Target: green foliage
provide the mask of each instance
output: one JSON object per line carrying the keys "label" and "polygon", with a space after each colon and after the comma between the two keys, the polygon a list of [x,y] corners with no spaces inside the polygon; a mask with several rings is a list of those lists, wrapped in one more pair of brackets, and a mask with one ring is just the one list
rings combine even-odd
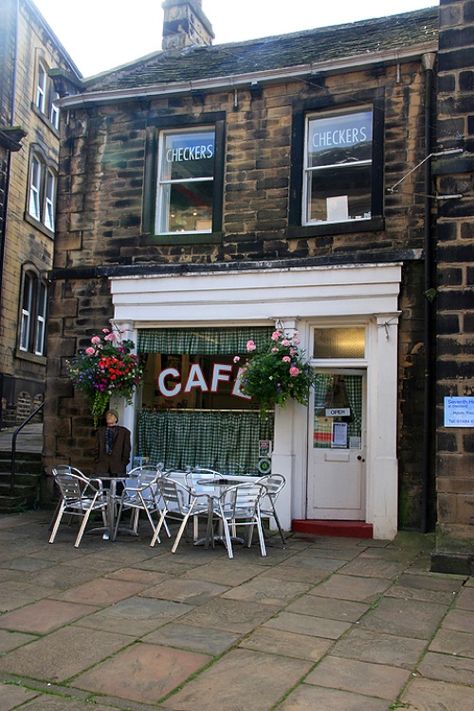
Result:
{"label": "green foliage", "polygon": [[247,352],[251,354],[247,362],[243,367],[241,379],[241,388],[243,393],[252,397],[259,403],[261,411],[265,412],[276,405],[283,406],[292,398],[303,404],[308,404],[310,386],[314,385],[314,375],[312,369],[299,348],[300,341],[297,332],[292,337],[288,336],[281,330],[275,330],[272,335],[269,343],[262,352],[256,352],[254,341],[247,341]]}

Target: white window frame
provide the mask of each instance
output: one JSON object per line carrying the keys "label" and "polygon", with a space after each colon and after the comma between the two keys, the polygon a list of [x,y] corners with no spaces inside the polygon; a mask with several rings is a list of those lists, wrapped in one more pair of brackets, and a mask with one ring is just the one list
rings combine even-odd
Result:
{"label": "white window frame", "polygon": [[47,71],[46,67],[44,63],[40,61],[38,64],[38,73],[36,87],[35,104],[37,108],[42,114],[46,114],[46,104],[47,82]]}
{"label": "white window frame", "polygon": [[[328,111],[310,112],[305,117],[304,155],[303,172],[302,207],[302,223],[304,226],[319,225],[325,225],[339,223],[356,223],[357,219],[349,217],[346,219],[339,219],[334,221],[326,220],[310,220],[310,206],[309,202],[310,194],[310,183],[312,173],[323,171],[329,169],[340,169],[347,170],[348,168],[374,164],[374,136],[373,127],[374,109],[373,105],[362,105],[352,109],[347,109],[336,111]],[[309,167],[309,154],[308,150],[310,125],[311,121],[315,120],[347,115],[369,111],[372,115],[372,155],[371,159],[367,160],[356,161],[348,163]],[[371,187],[371,195],[373,191],[373,184]]]}
{"label": "white window frame", "polygon": [[[169,231],[169,213],[164,211],[166,203],[165,196],[166,187],[175,184],[179,184],[203,182],[209,182],[214,183],[214,178],[215,168],[212,176],[204,177],[177,179],[162,179],[165,151],[164,149],[166,138],[171,135],[173,136],[179,134],[183,135],[197,133],[205,131],[212,131],[214,134],[214,153],[213,160],[215,163],[216,143],[216,132],[215,125],[204,125],[188,127],[181,129],[167,129],[160,132],[158,151],[158,161],[155,222],[155,233],[175,235],[184,234],[212,233],[212,213],[211,216],[211,225],[210,229],[188,230],[184,232]],[[214,194],[211,209],[214,209]]]}
{"label": "white window frame", "polygon": [[19,349],[24,352],[28,352],[29,348],[31,332],[31,322],[33,299],[33,292],[34,278],[32,274],[26,271],[23,276],[23,280],[21,302],[21,321],[19,345]]}
{"label": "white window frame", "polygon": [[47,308],[47,286],[42,280],[38,281],[37,306],[36,322],[35,343],[35,355],[44,355],[45,332]]}
{"label": "white window frame", "polygon": [[37,154],[33,154],[31,159],[30,176],[29,189],[28,210],[29,214],[36,220],[41,221],[41,188],[43,168],[43,163],[40,159]]}
{"label": "white window frame", "polygon": [[59,98],[59,94],[52,89],[51,90],[50,112],[49,119],[54,128],[58,130],[59,128],[59,124],[60,112],[58,107],[55,102]]}
{"label": "white window frame", "polygon": [[47,228],[54,232],[55,226],[55,206],[56,184],[56,176],[51,169],[47,169],[45,173],[44,205],[43,222]]}

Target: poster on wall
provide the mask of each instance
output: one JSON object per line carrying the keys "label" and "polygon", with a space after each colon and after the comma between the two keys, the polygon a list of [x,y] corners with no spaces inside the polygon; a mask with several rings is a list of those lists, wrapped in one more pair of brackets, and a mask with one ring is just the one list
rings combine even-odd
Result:
{"label": "poster on wall", "polygon": [[332,426],[332,430],[331,447],[336,448],[347,448],[348,438],[348,424],[345,422],[333,422]]}
{"label": "poster on wall", "polygon": [[444,397],[444,427],[474,427],[474,397],[470,396],[464,397]]}

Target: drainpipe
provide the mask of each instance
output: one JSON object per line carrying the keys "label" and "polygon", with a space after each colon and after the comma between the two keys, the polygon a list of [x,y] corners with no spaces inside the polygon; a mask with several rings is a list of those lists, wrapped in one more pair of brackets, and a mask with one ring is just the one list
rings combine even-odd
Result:
{"label": "drainpipe", "polygon": [[[424,384],[423,439],[422,472],[421,513],[421,531],[425,533],[432,529],[434,523],[431,505],[433,490],[433,440],[435,424],[434,395],[434,310],[433,306],[436,288],[434,251],[432,241],[432,185],[431,160],[426,160],[424,164],[424,288],[424,332],[423,336],[425,357]],[[425,78],[424,105],[424,151],[426,156],[431,155],[432,149],[433,94],[435,53],[427,53],[422,56],[422,66]]]}

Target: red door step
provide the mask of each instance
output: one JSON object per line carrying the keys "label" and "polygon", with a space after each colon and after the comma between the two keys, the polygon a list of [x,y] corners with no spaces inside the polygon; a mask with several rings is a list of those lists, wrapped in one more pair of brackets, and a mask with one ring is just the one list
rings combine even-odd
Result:
{"label": "red door step", "polygon": [[370,539],[373,538],[373,525],[364,521],[342,520],[328,520],[313,519],[309,520],[292,520],[292,531],[302,533],[316,535],[340,537],[350,537]]}

